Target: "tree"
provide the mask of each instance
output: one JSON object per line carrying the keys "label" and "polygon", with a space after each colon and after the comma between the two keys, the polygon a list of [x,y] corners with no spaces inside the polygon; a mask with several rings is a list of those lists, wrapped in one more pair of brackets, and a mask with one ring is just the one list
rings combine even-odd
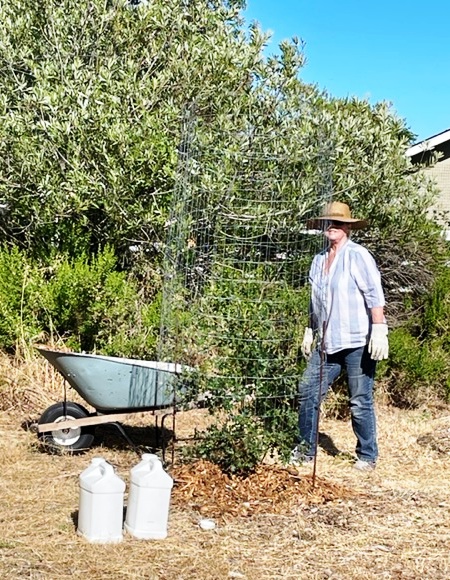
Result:
{"label": "tree", "polygon": [[82,251],[96,251],[99,246],[110,243],[122,257],[129,246],[141,242],[153,257],[164,236],[179,142],[181,113],[186,104],[195,102],[197,115],[218,115],[233,108],[237,99],[249,92],[249,72],[258,58],[265,38],[255,31],[250,40],[239,27],[239,2],[206,1],[184,2],[177,0],[151,2],[132,9],[127,2],[98,0],[82,3],[71,0],[14,0],[0,4],[0,17],[3,23],[0,33],[0,77],[2,88],[0,104],[1,163],[0,170],[0,199],[10,208],[1,223],[5,238],[35,254],[46,257],[56,250],[75,255]]}

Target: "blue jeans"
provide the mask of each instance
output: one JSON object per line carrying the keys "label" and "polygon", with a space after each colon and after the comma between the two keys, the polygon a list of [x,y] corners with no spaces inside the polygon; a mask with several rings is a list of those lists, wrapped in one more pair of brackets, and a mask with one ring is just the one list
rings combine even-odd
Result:
{"label": "blue jeans", "polygon": [[[317,420],[320,404],[332,384],[338,377],[344,368],[347,372],[352,427],[357,439],[356,452],[357,457],[364,461],[376,461],[378,454],[376,431],[376,421],[373,400],[373,389],[376,361],[372,360],[366,346],[352,349],[346,349],[330,355],[325,355],[321,370],[321,354],[319,350],[315,350],[312,354],[299,385],[299,426],[300,444],[304,445],[306,455],[313,456],[317,453]],[[321,374],[322,378],[319,403],[319,386]]]}

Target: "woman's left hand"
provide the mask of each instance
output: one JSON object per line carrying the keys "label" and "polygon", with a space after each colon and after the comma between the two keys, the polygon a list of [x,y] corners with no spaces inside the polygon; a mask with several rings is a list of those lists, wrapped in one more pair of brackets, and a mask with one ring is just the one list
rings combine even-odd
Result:
{"label": "woman's left hand", "polygon": [[388,333],[388,329],[387,324],[384,323],[380,324],[373,324],[371,336],[369,341],[368,350],[371,355],[372,359],[377,361],[389,358],[388,357],[389,352]]}

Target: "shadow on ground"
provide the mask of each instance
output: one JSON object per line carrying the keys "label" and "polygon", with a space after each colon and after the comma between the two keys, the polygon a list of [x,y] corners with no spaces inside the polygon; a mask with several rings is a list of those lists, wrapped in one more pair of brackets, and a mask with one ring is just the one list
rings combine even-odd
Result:
{"label": "shadow on ground", "polygon": [[[90,448],[105,447],[109,449],[122,450],[134,450],[137,454],[148,453],[154,453],[167,450],[174,438],[174,431],[163,424],[157,424],[142,426],[136,426],[120,423],[108,423],[98,425],[93,427],[95,435],[93,443]],[[28,420],[21,423],[22,429],[35,432],[39,450],[45,453],[65,453],[70,452],[70,450],[45,440],[37,434],[37,421],[32,420]],[[82,452],[87,450],[80,449],[75,452]]]}
{"label": "shadow on ground", "polygon": [[325,433],[319,433],[319,447],[323,449],[327,454],[334,457],[343,454],[336,446],[333,440],[330,436]]}

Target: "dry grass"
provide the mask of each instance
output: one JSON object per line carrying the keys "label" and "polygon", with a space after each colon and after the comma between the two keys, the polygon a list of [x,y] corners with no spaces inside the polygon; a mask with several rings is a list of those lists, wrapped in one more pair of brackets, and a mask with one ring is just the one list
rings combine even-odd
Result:
{"label": "dry grass", "polygon": [[[249,580],[280,579],[446,579],[450,577],[449,461],[450,413],[433,418],[423,411],[400,411],[385,406],[378,408],[379,424],[380,462],[375,472],[367,474],[354,471],[349,461],[331,456],[321,449],[318,460],[318,478],[315,491],[308,484],[309,466],[292,473],[275,465],[262,469],[252,482],[238,483],[231,490],[229,481],[220,482],[220,473],[212,477],[208,463],[191,468],[177,465],[173,471],[176,481],[170,515],[168,539],[160,541],[141,541],[125,535],[122,543],[113,545],[92,545],[75,533],[79,497],[78,478],[93,457],[101,455],[116,466],[117,473],[128,483],[130,469],[139,459],[115,434],[104,431],[103,442],[82,456],[48,455],[37,445],[36,434],[21,427],[24,420],[37,418],[47,404],[58,401],[61,386],[55,377],[45,376],[47,390],[43,389],[43,370],[19,371],[2,363],[2,373],[6,378],[0,389],[4,410],[0,415],[1,509],[0,524],[0,577],[7,579],[32,579],[61,580],[67,578],[173,580],[245,578]],[[348,422],[325,419],[321,428],[342,452],[352,452],[353,436]],[[208,420],[200,410],[177,415],[177,434],[184,436]],[[200,517],[214,517],[218,525],[211,531],[202,531],[198,524]],[[146,418],[136,417],[135,434],[145,433]],[[6,394],[14,398],[5,406]],[[28,393],[23,401],[20,393]]]}

